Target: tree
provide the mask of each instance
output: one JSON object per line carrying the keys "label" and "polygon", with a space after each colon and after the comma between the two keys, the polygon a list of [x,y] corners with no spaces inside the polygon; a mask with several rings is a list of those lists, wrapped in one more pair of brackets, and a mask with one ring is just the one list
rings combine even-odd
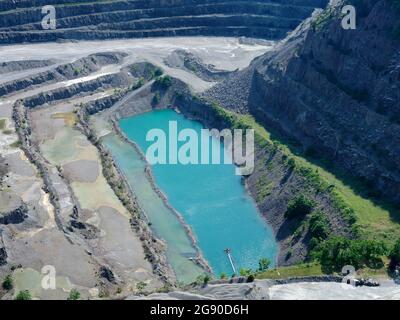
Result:
{"label": "tree", "polygon": [[286,213],[285,212],[285,217],[291,219],[299,217],[303,217],[311,213],[314,208],[316,204],[314,200],[310,199],[304,195],[300,195],[293,199],[288,203],[288,207]]}
{"label": "tree", "polygon": [[396,268],[396,267],[400,266],[400,238],[395,244],[392,249],[389,255],[390,261],[389,269],[393,272]]}
{"label": "tree", "polygon": [[251,269],[241,268],[239,272],[240,274],[240,276],[244,276],[247,277],[253,274],[253,273]]}
{"label": "tree", "polygon": [[29,291],[27,290],[22,290],[24,291],[20,291],[17,295],[15,299],[16,300],[32,300],[32,297]]}
{"label": "tree", "polygon": [[11,276],[12,275],[7,275],[4,280],[2,284],[3,289],[8,291],[12,289],[13,289],[14,285],[13,284],[13,280]]}
{"label": "tree", "polygon": [[267,258],[263,258],[259,260],[259,269],[257,270],[261,271],[265,271],[269,268],[271,264],[271,260],[270,260]]}
{"label": "tree", "polygon": [[80,296],[80,292],[76,289],[72,289],[67,300],[79,300],[81,295]]}
{"label": "tree", "polygon": [[223,271],[220,275],[220,279],[226,279],[227,278],[227,274],[224,272]]}
{"label": "tree", "polygon": [[249,283],[250,283],[254,282],[255,278],[256,277],[252,274],[248,276],[247,281]]}
{"label": "tree", "polygon": [[343,237],[334,237],[322,243],[318,248],[318,260],[320,261],[322,269],[324,272],[329,274],[335,271],[340,272],[343,267],[347,265],[351,265],[358,269],[359,266],[357,261],[360,261],[359,257],[356,257],[357,253],[352,251],[351,246],[351,240]]}
{"label": "tree", "polygon": [[387,253],[387,249],[383,242],[368,240],[353,240],[343,237],[333,237],[319,244],[312,254],[321,263],[322,269],[325,273],[340,272],[345,265],[350,265],[357,269],[361,268],[365,265],[374,268],[380,268],[383,264],[381,257]]}
{"label": "tree", "polygon": [[354,250],[358,252],[361,259],[360,263],[367,266],[371,268],[375,268],[375,269],[383,267],[382,256],[386,255],[388,254],[388,250],[386,246],[383,242],[380,241],[366,240],[353,241],[354,246]]}

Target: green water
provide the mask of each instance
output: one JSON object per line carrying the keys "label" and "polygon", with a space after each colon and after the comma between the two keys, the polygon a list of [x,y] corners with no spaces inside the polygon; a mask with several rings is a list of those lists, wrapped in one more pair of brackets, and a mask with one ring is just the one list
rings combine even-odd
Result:
{"label": "green water", "polygon": [[133,146],[123,141],[114,134],[109,134],[102,139],[103,144],[111,151],[118,165],[125,175],[130,185],[137,197],[137,200],[140,206],[144,211],[151,223],[151,227],[157,236],[166,241],[167,245],[167,257],[177,276],[178,280],[186,283],[195,280],[198,275],[204,273],[201,268],[187,258],[196,256],[196,252],[186,232],[177,218],[172,211],[167,208],[164,203],[153,189],[145,173],[145,163],[140,157]]}
{"label": "green water", "polygon": [[[167,197],[169,202],[183,217],[185,221],[193,231],[203,254],[211,266],[215,274],[225,273],[232,274],[232,267],[223,249],[231,248],[236,269],[245,268],[257,269],[259,259],[266,257],[274,262],[277,254],[277,245],[272,231],[259,214],[253,200],[246,191],[241,181],[241,177],[235,175],[235,165],[187,165],[175,164],[161,165],[157,164],[152,167],[156,183]],[[161,129],[168,133],[169,121],[177,121],[179,130],[187,128],[193,129],[200,134],[202,126],[199,122],[189,120],[172,110],[154,111],[140,115],[120,120],[121,128],[128,138],[137,143],[144,153],[152,142],[146,142],[146,135],[149,130],[156,128]],[[184,251],[189,249],[190,244],[184,234],[183,229],[172,215],[167,212],[160,213],[162,202],[155,200],[149,189],[145,194],[145,198],[138,194],[139,202],[148,207],[147,213],[157,233],[166,240],[171,250],[181,257]],[[113,152],[128,178],[132,186],[136,189],[146,188],[145,177],[137,178],[138,172],[143,172],[144,164],[132,150],[114,148]],[[224,152],[223,144],[219,142],[219,148]]]}

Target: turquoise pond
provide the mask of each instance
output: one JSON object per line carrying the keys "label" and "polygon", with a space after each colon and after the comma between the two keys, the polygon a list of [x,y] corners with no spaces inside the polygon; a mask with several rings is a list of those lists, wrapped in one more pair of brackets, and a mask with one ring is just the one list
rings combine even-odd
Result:
{"label": "turquoise pond", "polygon": [[[274,262],[277,254],[277,246],[272,230],[261,217],[253,200],[247,192],[240,176],[235,175],[235,165],[207,165],[157,164],[152,166],[155,183],[167,197],[170,205],[180,213],[195,235],[199,248],[216,275],[223,273],[232,274],[232,268],[224,249],[230,247],[236,269],[245,268],[257,269],[259,259],[266,257]],[[133,147],[126,143],[119,141],[115,135],[108,135],[102,141],[109,148],[118,164],[123,171],[137,196],[139,205],[144,209],[156,234],[165,240],[168,246],[167,256],[178,277],[184,281],[188,281],[201,271],[188,259],[194,252],[186,233],[174,214],[160,201],[145,178],[144,169],[145,165]],[[199,133],[203,127],[201,123],[187,119],[182,115],[172,110],[162,110],[150,112],[120,120],[120,127],[127,137],[138,145],[144,153],[153,142],[145,141],[148,131],[155,128],[161,129],[168,133],[169,121],[177,121],[178,130],[189,128]],[[217,146],[224,153],[224,145],[218,142]]]}

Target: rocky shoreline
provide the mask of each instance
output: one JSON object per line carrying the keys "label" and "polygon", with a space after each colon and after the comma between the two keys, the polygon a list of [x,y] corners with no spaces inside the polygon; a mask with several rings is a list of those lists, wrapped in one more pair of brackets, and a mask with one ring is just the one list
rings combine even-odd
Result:
{"label": "rocky shoreline", "polygon": [[138,234],[144,249],[146,257],[153,267],[153,271],[165,284],[172,285],[176,284],[176,277],[165,256],[165,243],[156,237],[149,227],[147,217],[143,218],[143,211],[136,202],[134,193],[127,182],[123,174],[116,164],[113,158],[101,143],[90,126],[87,120],[88,115],[86,108],[82,108],[78,113],[79,125],[77,126],[81,131],[97,149],[100,155],[103,165],[103,173],[109,184],[115,193],[115,180],[120,181],[125,190],[124,193],[127,197],[122,198],[117,191],[116,194],[127,209],[131,216],[131,223],[132,227]]}
{"label": "rocky shoreline", "polygon": [[166,196],[155,183],[155,179],[153,175],[151,167],[148,163],[145,156],[142,151],[136,143],[128,138],[122,131],[119,126],[116,118],[112,118],[113,128],[115,133],[124,141],[129,144],[133,146],[142,159],[142,160],[146,162],[146,167],[145,172],[148,179],[153,189],[162,200],[165,206],[176,216],[178,220],[184,228],[191,242],[193,247],[197,251],[197,256],[194,260],[197,264],[207,272],[212,274],[212,269],[211,267],[203,256],[199,247],[197,241],[191,228],[185,221],[182,215],[175,209],[171,206]]}

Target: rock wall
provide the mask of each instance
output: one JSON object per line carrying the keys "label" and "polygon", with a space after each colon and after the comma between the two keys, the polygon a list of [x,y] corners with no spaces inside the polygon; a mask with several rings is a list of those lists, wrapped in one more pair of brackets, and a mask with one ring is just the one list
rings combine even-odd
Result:
{"label": "rock wall", "polygon": [[[287,32],[292,30],[304,19],[311,15],[315,8],[323,8],[328,0],[265,0],[253,1],[199,0],[182,0],[92,1],[57,1],[24,1],[4,1],[0,6],[0,43],[14,43],[63,40],[61,39],[77,40],[148,37],[159,36],[191,36],[196,35],[219,36],[242,36],[275,39],[283,38]],[[41,9],[43,5],[52,5],[56,6],[57,30],[43,30],[41,24],[42,16]]]}
{"label": "rock wall", "polygon": [[11,224],[18,224],[23,222],[28,216],[28,209],[27,207],[24,203],[23,205],[10,212],[0,213],[0,224],[6,225]]}
{"label": "rock wall", "polygon": [[[371,197],[387,199],[400,205],[400,72],[399,56],[400,40],[397,32],[400,11],[391,0],[357,0],[358,25],[356,30],[345,30],[341,27],[340,10],[342,2],[303,24],[281,45],[275,50],[255,60],[249,69],[233,77],[210,91],[207,96],[236,111],[249,111],[268,127],[273,128],[300,144],[305,153],[323,159],[336,168],[355,178]],[[240,95],[236,94],[238,86],[242,88]]]}
{"label": "rock wall", "polygon": [[[29,88],[29,90],[37,86],[74,79],[86,76],[96,71],[100,70],[100,68],[106,65],[115,64],[121,62],[126,54],[117,52],[115,53],[96,53],[67,64],[60,65],[51,70],[29,76],[5,83],[0,85],[0,96],[4,96],[9,94]],[[17,68],[21,65],[18,63]]]}
{"label": "rock wall", "polygon": [[[306,260],[309,254],[311,234],[307,226],[303,228],[301,219],[288,219],[285,215],[289,201],[300,192],[307,193],[316,203],[316,210],[322,210],[327,218],[330,230],[333,234],[354,237],[352,226],[342,211],[335,206],[335,199],[329,188],[323,190],[312,184],[307,176],[292,167],[285,153],[272,143],[256,144],[255,163],[255,170],[253,174],[245,178],[246,185],[256,202],[261,215],[272,226],[280,247],[277,265],[289,265]],[[125,117],[152,109],[167,108],[177,109],[188,118],[200,121],[208,128],[216,128],[220,130],[234,127],[229,117],[222,116],[211,102],[193,95],[185,84],[176,79],[172,79],[171,86],[166,88],[155,83],[140,90],[127,101],[114,111],[120,116]],[[153,96],[159,96],[158,103],[154,102]]]}

